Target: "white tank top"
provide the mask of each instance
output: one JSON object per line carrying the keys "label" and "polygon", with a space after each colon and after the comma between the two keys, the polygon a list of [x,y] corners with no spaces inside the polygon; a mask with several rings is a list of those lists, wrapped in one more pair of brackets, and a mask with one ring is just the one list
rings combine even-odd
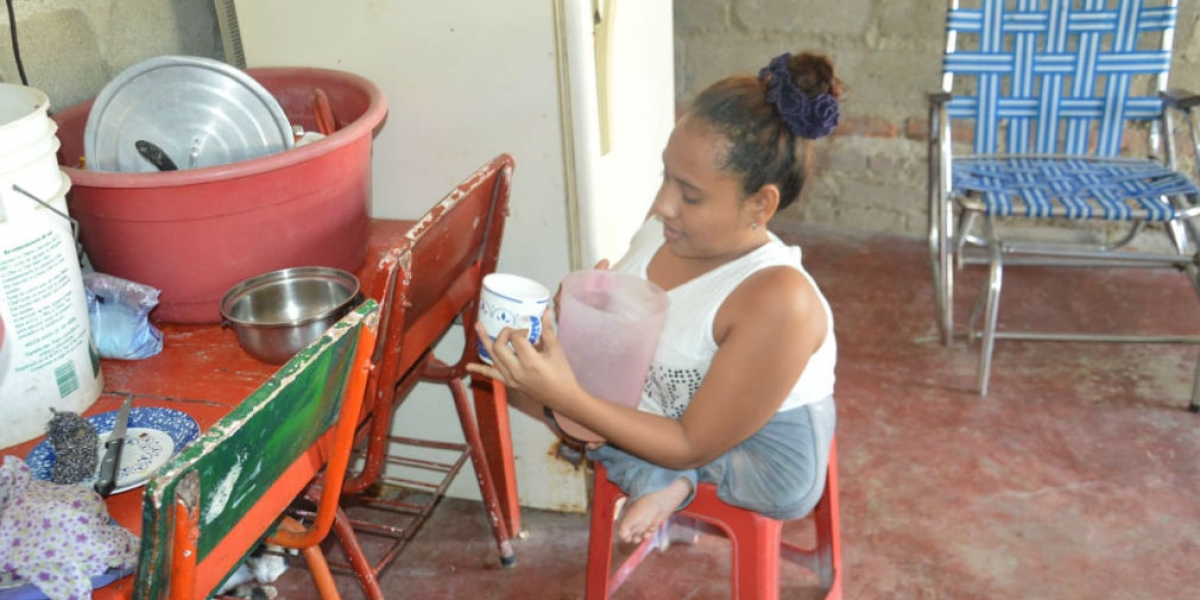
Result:
{"label": "white tank top", "polygon": [[[823,342],[811,357],[792,390],[778,410],[782,411],[822,400],[833,393],[836,350],[832,313],[827,301],[812,278],[801,266],[801,251],[799,247],[785,245],[778,237],[768,232],[770,239],[768,243],[746,255],[710,271],[669,291],[669,310],[639,406],[639,410],[678,419],[682,415],[706,374],[718,348],[713,335],[715,316],[727,297],[749,276],[762,269],[777,266],[789,266],[798,270],[812,285],[826,314],[826,334]],[[665,240],[661,220],[651,217],[636,233],[626,254],[612,269],[646,278],[647,265]]]}

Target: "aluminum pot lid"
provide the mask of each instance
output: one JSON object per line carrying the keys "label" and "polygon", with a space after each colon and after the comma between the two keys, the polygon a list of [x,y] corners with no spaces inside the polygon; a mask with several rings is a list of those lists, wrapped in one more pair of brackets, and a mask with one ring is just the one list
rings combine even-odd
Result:
{"label": "aluminum pot lid", "polygon": [[151,172],[160,170],[138,150],[139,142],[148,142],[159,149],[180,169],[199,168],[238,162],[287,150],[293,146],[293,132],[287,116],[273,95],[243,71],[214,59],[186,56],[159,56],[138,63],[124,70],[101,90],[89,112],[84,138],[84,152],[88,169],[96,171]]}

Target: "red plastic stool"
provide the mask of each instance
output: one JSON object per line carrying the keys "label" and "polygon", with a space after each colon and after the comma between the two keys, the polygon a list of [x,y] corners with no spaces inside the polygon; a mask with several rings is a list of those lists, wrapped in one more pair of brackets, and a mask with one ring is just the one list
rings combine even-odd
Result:
{"label": "red plastic stool", "polygon": [[[694,501],[674,516],[694,519],[714,526],[722,531],[731,542],[733,558],[732,577],[733,599],[738,600],[778,600],[780,593],[780,557],[804,566],[818,575],[827,600],[840,600],[842,596],[842,572],[837,477],[836,443],[831,443],[827,476],[822,497],[811,514],[816,526],[816,547],[805,549],[781,541],[782,522],[751,511],[730,506],[717,498],[714,484],[699,484]],[[610,577],[616,501],[627,496],[609,480],[605,468],[597,462],[595,466],[586,585],[586,600],[605,600],[629,577],[649,551],[662,544],[657,537],[642,543]]]}

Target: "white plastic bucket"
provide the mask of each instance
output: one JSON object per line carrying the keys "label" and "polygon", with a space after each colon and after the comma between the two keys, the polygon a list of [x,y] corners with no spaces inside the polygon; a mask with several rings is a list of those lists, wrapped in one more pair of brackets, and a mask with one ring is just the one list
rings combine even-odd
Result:
{"label": "white plastic bucket", "polygon": [[59,189],[61,176],[56,156],[60,143],[56,136],[57,124],[48,116],[49,100],[44,93],[34,88],[11,84],[0,84],[0,220],[15,220],[29,214],[38,206],[14,189],[14,185],[42,199],[51,198]]}
{"label": "white plastic bucket", "polygon": [[103,388],[98,354],[92,343],[85,293],[71,225],[67,217],[66,195],[71,181],[60,171],[58,190],[50,197],[42,198],[54,211],[28,198],[20,198],[36,207],[0,220],[0,316],[4,329],[0,359],[0,447],[7,447],[43,435],[53,409],[83,412],[95,402]]}
{"label": "white plastic bucket", "polygon": [[7,367],[11,353],[9,349],[11,344],[5,344],[5,328],[6,328],[4,319],[0,315],[0,385],[3,385],[4,376],[7,371]]}
{"label": "white plastic bucket", "polygon": [[38,89],[26,86],[8,83],[0,83],[0,130],[3,134],[0,144],[0,155],[21,150],[41,138],[54,136],[55,130],[52,120],[48,119],[49,99],[47,95]]}

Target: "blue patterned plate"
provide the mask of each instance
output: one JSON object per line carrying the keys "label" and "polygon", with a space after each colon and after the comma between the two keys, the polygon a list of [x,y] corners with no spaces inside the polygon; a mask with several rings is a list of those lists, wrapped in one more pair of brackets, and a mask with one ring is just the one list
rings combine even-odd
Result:
{"label": "blue patterned plate", "polygon": [[[136,488],[142,485],[178,451],[191,441],[199,436],[199,426],[192,417],[178,410],[155,407],[134,407],[130,411],[118,477],[114,494]],[[35,479],[50,481],[56,453],[48,440],[44,440],[30,451],[25,460]],[[111,433],[118,411],[111,411],[86,418],[92,423],[100,437],[98,453],[102,459],[104,451],[104,444]],[[78,484],[91,488],[97,479],[94,475]]]}

